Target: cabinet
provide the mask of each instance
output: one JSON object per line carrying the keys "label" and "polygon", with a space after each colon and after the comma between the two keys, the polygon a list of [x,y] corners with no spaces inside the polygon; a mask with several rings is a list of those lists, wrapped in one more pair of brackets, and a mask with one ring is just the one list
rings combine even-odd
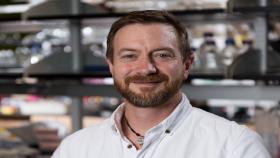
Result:
{"label": "cabinet", "polygon": [[[50,66],[53,71],[47,71],[43,73],[31,71],[22,71],[13,73],[9,72],[0,73],[0,94],[28,94],[51,95],[67,95],[73,97],[72,116],[73,129],[77,130],[81,128],[82,112],[82,96],[96,95],[103,96],[115,96],[120,97],[112,85],[94,85],[85,83],[84,78],[99,78],[110,77],[109,71],[104,69],[97,71],[86,71],[84,63],[86,56],[83,52],[81,30],[84,25],[91,25],[108,26],[117,18],[126,13],[114,13],[99,6],[93,6],[74,0],[69,1],[65,0],[55,1],[50,1],[33,7],[21,14],[23,21],[12,22],[7,19],[0,25],[1,31],[16,29],[21,29],[27,31],[36,30],[40,30],[47,26],[56,27],[60,26],[64,27],[68,27],[70,33],[69,44],[71,47],[72,53],[66,55],[68,60],[64,62],[55,57],[54,61],[51,65],[47,62],[42,64],[42,67]],[[256,84],[252,86],[234,85],[202,85],[198,86],[189,84],[191,80],[198,78],[211,79],[220,80],[226,78],[220,74],[204,75],[206,74],[191,74],[188,81],[184,85],[182,89],[191,99],[207,99],[211,98],[226,99],[249,99],[260,100],[264,99],[275,100],[280,100],[280,87],[276,86],[266,85],[267,80],[279,83],[279,74],[267,74],[267,39],[268,29],[267,25],[270,18],[280,18],[276,16],[279,13],[280,7],[265,6],[265,7],[232,8],[232,10],[218,9],[193,10],[175,11],[173,13],[186,23],[198,24],[223,22],[224,23],[232,23],[240,21],[244,21],[253,23],[256,33],[256,46],[261,52],[260,65],[261,63],[261,74],[256,75],[252,74],[239,76],[233,76],[233,79],[241,80],[246,79],[256,80]],[[24,81],[25,77],[37,78],[38,82],[32,84]],[[58,64],[64,64],[69,65],[59,71]],[[13,16],[10,20],[17,20]],[[22,82],[17,83],[18,79]]]}

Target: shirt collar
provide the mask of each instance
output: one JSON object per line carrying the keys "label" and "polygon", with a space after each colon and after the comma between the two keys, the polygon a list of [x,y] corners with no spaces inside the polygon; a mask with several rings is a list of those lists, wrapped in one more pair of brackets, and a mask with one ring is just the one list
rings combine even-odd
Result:
{"label": "shirt collar", "polygon": [[173,133],[174,129],[180,125],[182,120],[189,114],[191,110],[191,106],[188,99],[185,95],[186,94],[182,93],[181,101],[171,114],[160,123],[154,127],[150,129],[147,133],[150,133],[156,131],[161,132],[159,133],[166,132]]}
{"label": "shirt collar", "polygon": [[121,103],[115,111],[114,111],[109,120],[110,120],[110,125],[114,132],[119,133],[123,136],[121,121],[122,117],[124,113],[124,103],[122,103],[122,105]]}
{"label": "shirt collar", "polygon": [[[182,97],[180,102],[178,105],[171,114],[160,123],[154,127],[150,129],[147,133],[149,133],[156,130],[157,131],[161,131],[166,132],[164,131],[168,130],[171,132],[173,132],[175,128],[179,125],[182,120],[184,120],[183,118],[189,114],[191,110],[191,106],[188,99],[185,95],[186,94],[182,93]],[[112,128],[114,132],[119,133],[123,136],[122,128],[121,124],[121,120],[124,113],[124,103],[122,103],[114,112],[110,118],[110,125]]]}

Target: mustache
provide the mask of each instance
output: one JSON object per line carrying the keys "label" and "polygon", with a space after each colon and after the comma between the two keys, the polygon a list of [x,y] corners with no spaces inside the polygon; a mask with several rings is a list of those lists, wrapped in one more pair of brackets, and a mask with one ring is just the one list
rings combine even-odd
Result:
{"label": "mustache", "polygon": [[146,76],[140,75],[138,75],[130,76],[125,79],[125,83],[128,84],[132,82],[159,82],[166,81],[168,80],[168,76],[164,74],[160,74],[162,73],[158,74],[154,74]]}

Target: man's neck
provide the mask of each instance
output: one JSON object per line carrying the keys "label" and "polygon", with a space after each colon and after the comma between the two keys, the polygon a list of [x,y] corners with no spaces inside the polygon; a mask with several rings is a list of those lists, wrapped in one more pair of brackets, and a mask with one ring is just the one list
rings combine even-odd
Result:
{"label": "man's neck", "polygon": [[144,108],[140,107],[137,107],[127,102],[125,102],[125,116],[130,125],[139,133],[143,135],[150,129],[155,126],[161,122],[171,114],[177,106],[181,100],[182,96],[180,92],[179,92],[171,98],[164,105],[153,107]]}

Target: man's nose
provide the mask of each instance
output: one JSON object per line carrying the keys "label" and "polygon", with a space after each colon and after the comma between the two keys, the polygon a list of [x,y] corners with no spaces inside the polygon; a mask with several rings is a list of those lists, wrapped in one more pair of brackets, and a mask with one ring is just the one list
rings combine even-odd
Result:
{"label": "man's nose", "polygon": [[155,64],[152,59],[148,58],[150,57],[147,57],[139,59],[140,60],[138,64],[138,69],[139,73],[146,75],[148,74],[152,74],[157,72],[157,69]]}

